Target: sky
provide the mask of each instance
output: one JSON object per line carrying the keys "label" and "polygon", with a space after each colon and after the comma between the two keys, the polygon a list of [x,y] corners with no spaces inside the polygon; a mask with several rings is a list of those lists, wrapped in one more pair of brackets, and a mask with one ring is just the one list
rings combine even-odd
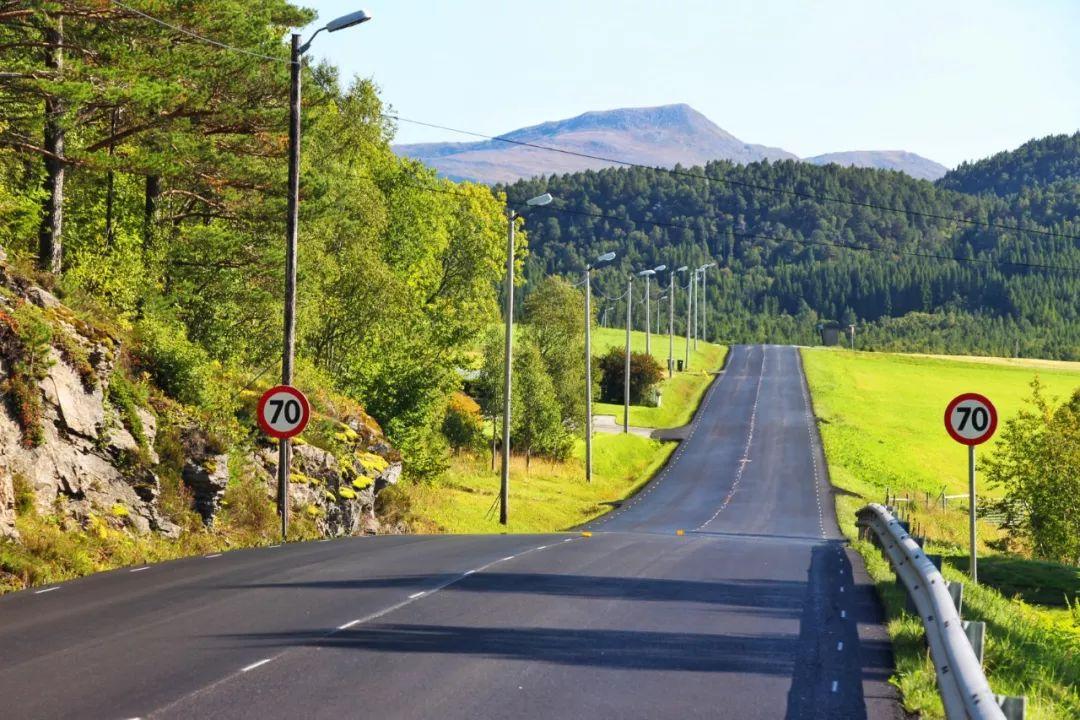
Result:
{"label": "sky", "polygon": [[[588,111],[686,102],[744,141],[782,147],[803,157],[843,150],[904,149],[950,166],[1016,147],[1031,138],[1080,130],[1080,0],[671,0],[648,3],[635,0],[550,0],[526,3],[519,0],[298,0],[326,21],[361,7],[374,17],[370,23],[316,38],[311,54],[337,65],[346,79],[355,76],[374,79],[384,101],[401,116],[491,135]],[[467,141],[472,138],[401,122],[396,142]]]}

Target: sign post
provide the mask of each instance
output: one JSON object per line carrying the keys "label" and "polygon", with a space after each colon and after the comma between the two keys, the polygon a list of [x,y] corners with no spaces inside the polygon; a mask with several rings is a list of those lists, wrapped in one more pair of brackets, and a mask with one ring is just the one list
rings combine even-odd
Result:
{"label": "sign post", "polygon": [[281,450],[279,456],[277,504],[281,523],[282,540],[287,539],[288,521],[288,495],[291,454],[290,439],[304,431],[310,418],[310,406],[304,394],[294,387],[287,385],[280,385],[269,389],[260,398],[257,408],[257,419],[261,428],[267,435],[278,439]]}
{"label": "sign post", "polygon": [[976,521],[977,502],[975,480],[975,447],[989,440],[996,430],[998,419],[996,409],[991,401],[984,396],[976,393],[966,393],[958,396],[949,403],[945,411],[944,418],[945,427],[950,436],[957,442],[968,446],[969,507],[970,574],[973,583],[977,583]]}

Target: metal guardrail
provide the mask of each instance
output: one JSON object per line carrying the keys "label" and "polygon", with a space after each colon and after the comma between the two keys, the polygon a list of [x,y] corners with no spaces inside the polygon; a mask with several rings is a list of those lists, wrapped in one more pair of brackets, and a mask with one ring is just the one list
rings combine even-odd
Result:
{"label": "metal guardrail", "polygon": [[871,530],[877,543],[891,563],[898,578],[904,585],[923,623],[946,715],[949,720],[1005,720],[1015,713],[1006,714],[999,703],[1023,706],[1024,700],[994,696],[981,666],[981,653],[977,654],[960,618],[957,605],[942,574],[901,522],[884,506],[874,503],[857,511],[858,525],[866,537]]}

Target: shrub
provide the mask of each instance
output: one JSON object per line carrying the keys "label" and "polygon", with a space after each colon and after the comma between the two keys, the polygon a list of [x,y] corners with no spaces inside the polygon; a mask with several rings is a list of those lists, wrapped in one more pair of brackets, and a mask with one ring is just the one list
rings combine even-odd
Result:
{"label": "shrub", "polygon": [[115,372],[110,379],[108,390],[109,399],[120,413],[121,420],[124,426],[131,434],[140,448],[146,449],[148,445],[142,420],[138,412],[138,407],[146,402],[145,393],[138,388],[120,372]]}
{"label": "shrub", "polygon": [[53,343],[63,359],[77,374],[86,389],[91,390],[97,387],[98,381],[97,373],[89,360],[88,354],[80,342],[65,330],[58,330],[53,337]]}
{"label": "shrub", "polygon": [[483,432],[484,428],[480,406],[469,396],[458,391],[451,398],[448,404],[443,423],[442,430],[454,451],[458,452],[464,449],[474,449],[480,447],[484,444]]}
{"label": "shrub", "polygon": [[43,403],[39,384],[47,375],[51,363],[50,352],[53,329],[39,309],[21,302],[11,314],[0,311],[0,355],[10,367],[10,376],[1,389],[6,394],[22,431],[22,444],[28,448],[38,447],[44,440],[43,419]]}
{"label": "shrub", "polygon": [[35,511],[35,505],[36,497],[35,492],[31,483],[24,475],[17,473],[12,478],[15,511],[17,516],[29,515]]}
{"label": "shrub", "polygon": [[[651,354],[632,352],[630,358],[630,403],[635,404],[643,404],[650,392],[664,377],[664,370]],[[625,349],[614,347],[601,357],[599,363],[601,375],[601,395],[605,402],[620,403],[624,400]]]}
{"label": "shrub", "polygon": [[213,385],[211,361],[205,350],[189,340],[182,324],[149,317],[137,325],[137,339],[140,346],[135,354],[136,364],[151,375],[158,386],[167,394],[183,403],[204,406],[208,398],[208,391]]}

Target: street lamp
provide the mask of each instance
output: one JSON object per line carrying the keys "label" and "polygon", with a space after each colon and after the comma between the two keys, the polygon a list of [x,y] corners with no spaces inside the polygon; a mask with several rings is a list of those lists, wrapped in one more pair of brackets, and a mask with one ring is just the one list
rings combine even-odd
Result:
{"label": "street lamp", "polygon": [[688,267],[684,265],[676,269],[671,273],[669,281],[669,354],[668,363],[669,379],[673,376],[674,368],[673,345],[675,296],[677,288],[676,283],[676,275],[683,272],[687,271]]}
{"label": "street lamp", "polygon": [[[297,260],[300,148],[301,110],[301,70],[302,56],[310,47],[315,36],[324,30],[333,32],[371,20],[370,15],[361,10],[337,18],[315,32],[307,42],[302,44],[300,34],[294,32],[291,37],[289,143],[289,161],[287,209],[284,325],[284,341],[282,365],[282,385],[292,385],[295,350],[296,274]],[[288,494],[291,457],[291,440],[282,439],[279,443],[277,504],[281,523],[282,540],[286,539],[288,527]]]}
{"label": "street lamp", "polygon": [[608,252],[601,255],[591,264],[587,265],[584,271],[585,299],[585,358],[586,438],[586,481],[591,483],[592,471],[592,430],[593,426],[592,409],[591,330],[591,272],[595,267],[612,261],[615,257],[615,252]]}
{"label": "street lamp", "polygon": [[707,341],[706,332],[706,317],[707,301],[706,284],[707,270],[716,266],[715,262],[701,266],[698,270],[701,275],[701,297],[699,301],[701,321],[700,326],[700,336],[703,341]]}
{"label": "street lamp", "polygon": [[641,271],[637,275],[644,277],[646,282],[645,293],[645,305],[646,311],[645,326],[646,336],[645,351],[647,355],[651,353],[650,332],[650,309],[649,278],[666,269],[666,265],[660,265],[654,268]]}
{"label": "street lamp", "polygon": [[[654,334],[659,335],[661,320],[661,313],[658,306],[658,311],[656,317]],[[666,292],[658,297],[658,304],[668,299],[668,295]]]}
{"label": "street lamp", "polygon": [[[501,465],[500,506],[500,523],[505,526],[508,522],[508,504],[510,464],[511,400],[512,378],[512,350],[513,328],[514,286],[516,252],[515,243],[515,227],[517,219],[523,216],[525,210],[519,211],[508,206],[506,213],[508,222],[507,243],[505,328],[503,422]],[[549,205],[553,199],[549,192],[526,200],[527,208]]]}

